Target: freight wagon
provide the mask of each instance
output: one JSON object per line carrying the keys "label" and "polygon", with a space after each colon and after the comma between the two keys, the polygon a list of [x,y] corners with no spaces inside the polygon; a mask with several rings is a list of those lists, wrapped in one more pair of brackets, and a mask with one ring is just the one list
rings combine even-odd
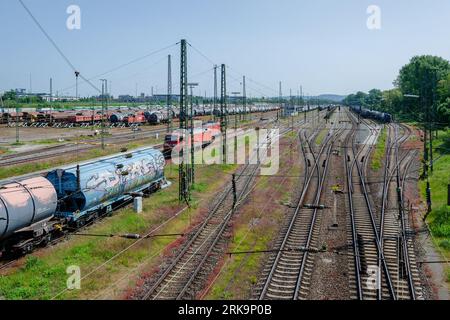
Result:
{"label": "freight wagon", "polygon": [[163,154],[158,150],[151,148],[142,148],[129,153],[116,155],[85,162],[78,165],[67,166],[53,170],[42,176],[7,182],[0,184],[0,255],[5,252],[11,254],[25,254],[33,250],[37,246],[46,245],[51,239],[60,235],[70,229],[78,228],[126,204],[136,196],[150,193],[161,188],[165,183],[164,171],[165,161]]}
{"label": "freight wagon", "polygon": [[[193,134],[194,140],[194,144],[198,146],[204,147],[212,143],[220,134],[220,123],[214,122],[209,122],[204,124],[201,128],[194,128]],[[163,150],[165,158],[170,158],[173,150],[183,142],[185,138],[183,132],[175,131],[171,133],[166,135],[164,141],[164,145]],[[188,128],[187,141],[187,145],[190,145],[191,141],[191,136]]]}

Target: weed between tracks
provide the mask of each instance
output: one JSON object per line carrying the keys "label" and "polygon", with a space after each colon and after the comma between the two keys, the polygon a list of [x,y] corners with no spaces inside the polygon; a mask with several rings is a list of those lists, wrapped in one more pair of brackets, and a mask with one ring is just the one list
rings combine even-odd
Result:
{"label": "weed between tracks", "polygon": [[372,157],[371,167],[374,171],[378,171],[382,166],[383,162],[383,160],[386,150],[386,145],[387,133],[386,128],[383,128],[378,139],[375,150]]}
{"label": "weed between tracks", "polygon": [[[281,140],[280,148],[281,153],[280,162],[284,164],[280,169],[279,175],[294,176],[289,178],[267,176],[257,177],[256,186],[246,203],[251,203],[251,205],[244,204],[239,210],[235,219],[231,242],[228,249],[230,252],[257,251],[270,249],[274,240],[278,234],[279,230],[285,219],[286,208],[285,204],[292,200],[293,194],[292,190],[298,186],[299,178],[294,177],[300,174],[299,159],[295,141],[297,133],[285,135],[289,140],[285,138]],[[257,283],[261,266],[265,260],[265,254],[238,254],[227,258],[217,278],[207,294],[205,299],[246,299],[252,297],[252,289]],[[294,142],[293,147],[289,147],[290,142]]]}
{"label": "weed between tracks", "polygon": [[[118,238],[81,237],[73,235],[70,240],[49,248],[43,249],[28,257],[23,259],[19,268],[12,270],[0,277],[0,298],[11,299],[50,299],[65,289],[67,279],[66,268],[73,265],[81,267],[81,277],[85,276],[103,263],[135,241]],[[81,290],[65,291],[56,299],[76,299],[115,298],[120,297],[127,288],[134,286],[138,276],[137,272],[154,268],[160,264],[160,254],[167,246],[176,241],[177,237],[156,237],[142,241],[91,275],[81,281]],[[166,168],[166,176],[173,182],[172,186],[155,194],[144,200],[144,212],[139,215],[135,214],[131,208],[125,208],[87,229],[82,233],[97,234],[114,234],[135,233],[144,234],[166,221],[185,206],[178,203],[178,184],[176,180],[178,173],[177,167],[169,164]],[[194,189],[192,209],[185,211],[156,232],[156,234],[183,233],[189,226],[190,221],[198,216],[202,208],[200,200],[207,200],[210,195],[220,190],[229,178],[229,174],[235,170],[236,166],[229,165],[225,166],[216,165],[214,166],[200,166],[196,168],[197,176],[197,183]]]}
{"label": "weed between tracks", "polygon": [[322,145],[323,142],[325,138],[329,131],[328,129],[324,129],[322,130],[321,130],[317,137],[315,141],[316,145],[318,146]]}

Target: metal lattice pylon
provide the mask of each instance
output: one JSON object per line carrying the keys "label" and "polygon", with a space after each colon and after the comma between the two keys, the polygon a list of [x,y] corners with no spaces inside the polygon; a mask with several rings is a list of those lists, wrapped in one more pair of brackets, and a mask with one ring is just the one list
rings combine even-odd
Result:
{"label": "metal lattice pylon", "polygon": [[188,201],[190,197],[189,185],[187,179],[188,167],[189,165],[187,161],[185,161],[188,139],[187,131],[188,125],[188,93],[187,70],[187,57],[186,40],[181,40],[180,71],[180,109],[179,126],[183,139],[180,143],[181,151],[180,150],[179,177],[179,201]]}
{"label": "metal lattice pylon", "polygon": [[167,86],[167,111],[168,121],[167,128],[167,132],[170,132],[172,129],[172,109],[171,104],[172,88],[172,84],[171,65],[171,56],[169,53],[168,58],[168,76],[167,81],[168,79]]}
{"label": "metal lattice pylon", "polygon": [[227,110],[226,93],[226,71],[225,64],[221,64],[221,94],[220,119],[220,123],[222,138],[222,159],[224,164],[226,163],[227,155],[227,136],[226,132],[228,124],[228,120],[227,118],[228,114]]}

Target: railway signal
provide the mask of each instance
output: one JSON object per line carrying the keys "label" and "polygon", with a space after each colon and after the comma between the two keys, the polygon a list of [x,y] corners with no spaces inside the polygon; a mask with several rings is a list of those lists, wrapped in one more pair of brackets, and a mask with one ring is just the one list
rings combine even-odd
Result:
{"label": "railway signal", "polygon": [[237,203],[237,194],[236,183],[236,179],[235,174],[232,174],[232,182],[233,198],[233,208],[235,208]]}
{"label": "railway signal", "polygon": [[431,212],[432,208],[432,207],[431,190],[429,181],[427,181],[426,192],[426,199],[428,208],[427,210],[427,214]]}
{"label": "railway signal", "polygon": [[80,72],[78,71],[73,72],[75,73],[76,81],[76,93],[75,97],[78,101],[78,78],[80,74]]}

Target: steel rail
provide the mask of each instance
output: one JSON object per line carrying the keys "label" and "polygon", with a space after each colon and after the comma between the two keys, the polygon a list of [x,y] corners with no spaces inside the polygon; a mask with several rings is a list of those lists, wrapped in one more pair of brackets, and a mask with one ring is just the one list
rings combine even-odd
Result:
{"label": "steel rail", "polygon": [[[386,279],[389,293],[393,300],[397,300],[396,294],[393,286],[392,281],[388,267],[386,261],[384,257],[384,253],[380,245],[380,239],[378,230],[375,220],[372,206],[369,198],[364,175],[362,169],[357,161],[360,153],[365,149],[363,147],[358,153],[356,146],[355,139],[356,137],[353,133],[353,137],[351,140],[352,144],[351,148],[353,153],[354,158],[353,161],[356,166],[359,178],[361,183],[362,191],[368,211],[373,233],[374,233],[377,252],[378,257],[382,264]],[[364,161],[364,165],[366,165],[368,160],[368,156],[373,146],[371,146],[366,154]],[[355,119],[350,115],[351,120],[354,126],[355,124]],[[354,258],[359,260],[359,250],[356,250],[358,255]],[[362,291],[358,294],[359,298],[362,298]],[[350,192],[350,201],[354,201]],[[360,281],[358,290],[362,289]],[[380,300],[380,293],[381,289],[379,289],[378,297]],[[350,171],[349,174],[352,175],[352,171]],[[352,218],[352,224],[355,222]],[[356,231],[356,226],[351,226],[355,228]],[[354,210],[353,206],[351,210]],[[350,178],[350,183],[352,182]],[[356,240],[354,237],[354,241]]]}
{"label": "steel rail", "polygon": [[[211,220],[232,190],[230,186],[226,193],[222,194],[219,200],[194,235],[175,259],[164,272],[144,295],[141,300],[148,300],[150,297],[163,282],[189,250]],[[229,221],[235,208],[232,208],[225,216],[219,227],[215,237],[201,261],[181,290],[176,299],[181,299],[186,292],[188,288],[193,281],[203,265],[205,264],[206,260],[218,241]],[[238,182],[242,176],[247,177],[246,181],[244,182],[244,186],[239,195],[239,201],[241,201],[240,197],[241,197],[252,180],[259,166],[256,166],[251,175],[244,175],[244,173],[250,165],[248,162],[237,178]],[[284,129],[280,135],[283,135],[291,129]],[[206,240],[201,244],[199,249],[204,245],[209,236],[208,236]],[[160,291],[157,296],[162,292]],[[191,256],[188,261],[192,258]]]}
{"label": "steel rail", "polygon": [[[303,190],[298,202],[293,216],[291,217],[288,228],[284,235],[282,243],[268,275],[261,293],[258,299],[262,300],[266,295],[282,255],[282,252],[286,245],[289,237],[294,227],[295,222],[305,198],[315,171],[319,172],[317,173],[318,182],[316,193],[320,193],[321,176],[318,162],[326,146],[332,138],[331,136],[327,136],[326,140],[322,145],[319,152],[319,156],[316,157],[311,143],[305,133],[305,140],[312,154],[314,161],[314,166],[316,169],[309,173],[307,170],[308,166],[305,167],[305,181]],[[293,299],[298,299],[299,284],[298,286],[299,276],[294,289]],[[309,241],[312,234],[315,219],[314,217],[310,226],[308,239]],[[304,160],[307,162],[306,152],[301,142]],[[305,254],[301,260],[305,261]],[[312,134],[311,141],[315,134]],[[303,272],[298,273],[303,275]]]}

